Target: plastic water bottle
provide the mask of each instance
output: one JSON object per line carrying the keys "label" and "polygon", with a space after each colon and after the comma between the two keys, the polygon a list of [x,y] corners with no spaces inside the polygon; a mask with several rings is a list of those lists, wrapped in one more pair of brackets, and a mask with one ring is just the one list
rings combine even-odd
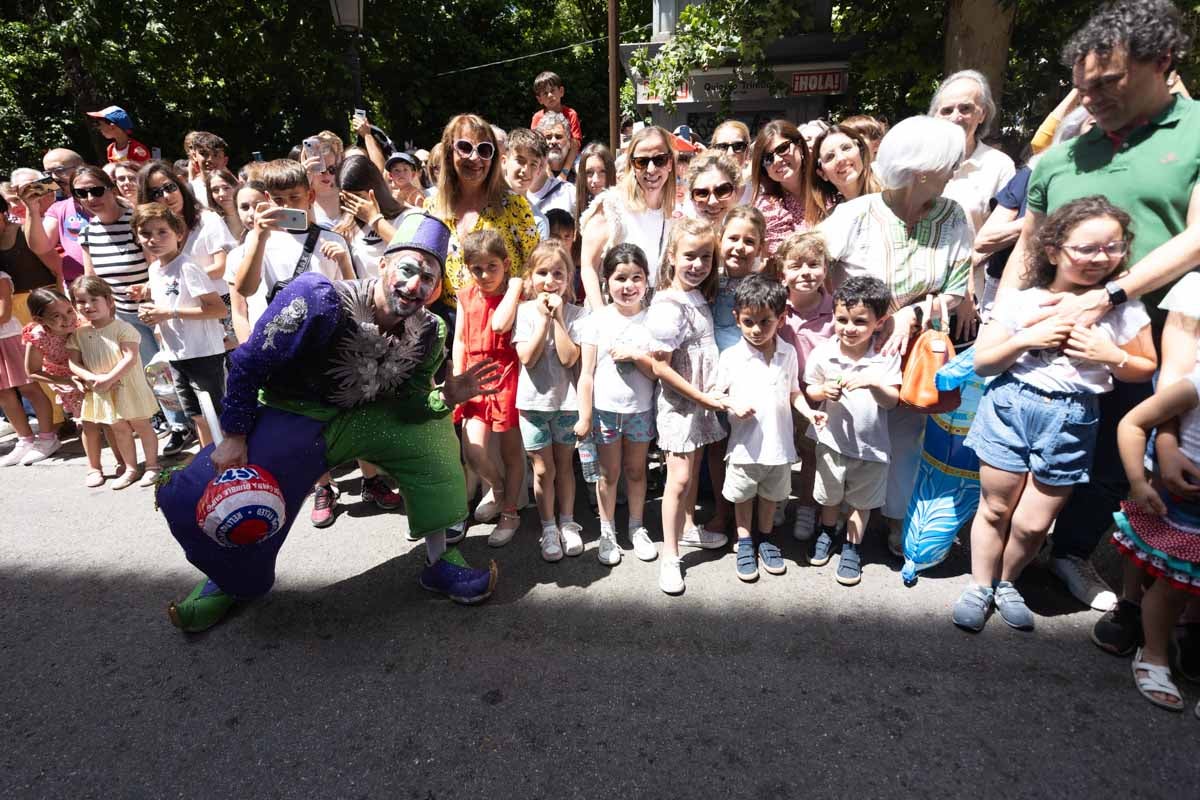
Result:
{"label": "plastic water bottle", "polygon": [[587,483],[597,483],[599,475],[598,454],[594,439],[590,436],[578,441],[577,448],[583,475]]}

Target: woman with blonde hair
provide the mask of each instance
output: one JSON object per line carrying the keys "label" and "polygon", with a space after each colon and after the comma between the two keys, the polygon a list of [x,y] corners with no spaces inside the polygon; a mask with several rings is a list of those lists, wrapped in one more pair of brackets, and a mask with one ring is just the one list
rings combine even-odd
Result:
{"label": "woman with blonde hair", "polygon": [[581,274],[588,307],[594,310],[604,305],[599,272],[599,267],[607,251],[617,244],[632,242],[642,249],[650,266],[649,284],[655,285],[660,262],[670,229],[675,196],[675,162],[670,133],[659,126],[649,126],[633,134],[626,151],[627,166],[617,184],[598,195],[581,219],[582,235]]}

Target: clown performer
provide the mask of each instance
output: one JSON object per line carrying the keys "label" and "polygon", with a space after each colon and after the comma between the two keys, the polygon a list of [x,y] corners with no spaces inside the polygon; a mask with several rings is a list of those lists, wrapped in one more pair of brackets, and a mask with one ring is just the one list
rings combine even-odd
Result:
{"label": "clown performer", "polygon": [[[316,272],[302,273],[279,291],[243,345],[233,352],[220,421],[225,438],[216,448],[206,447],[187,468],[169,475],[156,499],[188,560],[208,576],[185,599],[169,606],[170,621],[187,632],[202,631],[218,623],[236,602],[264,595],[274,583],[276,558],[300,507],[317,478],[334,466],[359,458],[377,465],[395,480],[405,500],[410,534],[426,539],[426,565],[419,578],[423,587],[465,604],[483,602],[494,589],[498,571],[494,562],[486,569],[471,569],[456,548],[446,549],[445,528],[468,517],[465,481],[450,413],[457,403],[495,392],[496,364],[487,360],[435,387],[433,377],[444,358],[445,324],[424,306],[439,291],[450,231],[440,220],[420,212],[403,218],[382,259],[377,279],[335,282]],[[220,535],[220,527],[198,523],[197,505],[216,475],[224,480],[257,468],[276,478],[283,498],[284,519],[252,542]]]}

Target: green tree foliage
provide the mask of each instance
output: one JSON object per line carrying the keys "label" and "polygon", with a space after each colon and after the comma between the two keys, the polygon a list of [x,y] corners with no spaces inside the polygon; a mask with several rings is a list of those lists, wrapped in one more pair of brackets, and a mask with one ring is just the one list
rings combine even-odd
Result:
{"label": "green tree foliage", "polygon": [[793,0],[708,0],[683,8],[679,15],[673,37],[652,55],[645,49],[637,51],[631,59],[631,68],[646,80],[650,95],[663,98],[663,105],[673,111],[676,90],[687,82],[692,71],[731,64],[735,65],[735,79],[726,82],[722,97],[727,103],[739,79],[777,83],[766,61],[765,49],[770,43],[795,30],[808,13],[807,4]]}
{"label": "green tree foliage", "polygon": [[[104,142],[89,128],[84,112],[117,103],[132,113],[137,125],[133,136],[173,158],[181,157],[183,133],[192,129],[212,130],[228,140],[235,165],[259,149],[269,157],[283,155],[304,136],[326,128],[345,135],[355,102],[346,54],[353,36],[335,29],[327,0],[246,3],[229,0],[0,0],[0,174],[20,165],[37,165],[48,147],[69,145],[91,160],[102,160]],[[586,137],[606,135],[607,81],[605,41],[534,58],[446,76],[439,74],[606,36],[605,0],[456,0],[452,3],[423,0],[373,0],[365,5],[366,29],[359,40],[365,101],[371,117],[399,143],[433,144],[450,115],[472,110],[506,128],[526,124],[538,106],[531,92],[532,78],[546,68],[562,74],[567,87],[566,102],[580,112]],[[650,0],[622,3],[621,30],[633,30],[650,20]],[[648,34],[640,29],[632,41]]]}

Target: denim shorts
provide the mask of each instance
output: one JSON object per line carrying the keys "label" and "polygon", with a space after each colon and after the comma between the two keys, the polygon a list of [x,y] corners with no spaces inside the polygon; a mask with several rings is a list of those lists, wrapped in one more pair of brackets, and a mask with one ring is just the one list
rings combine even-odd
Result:
{"label": "denim shorts", "polygon": [[598,443],[608,445],[616,442],[623,438],[631,442],[638,443],[652,442],[655,437],[655,414],[653,410],[631,413],[609,412],[598,409],[594,411],[593,432]]}
{"label": "denim shorts", "polygon": [[1014,473],[1030,473],[1044,485],[1061,486],[1088,482],[1099,425],[1099,396],[1091,392],[1073,393],[1047,392],[1020,381],[1006,373],[994,379],[980,401],[971,428],[964,442],[987,465]]}
{"label": "denim shorts", "polygon": [[539,451],[552,444],[575,445],[577,438],[573,429],[578,420],[578,413],[574,411],[542,411],[521,409],[519,413],[519,425],[525,450],[531,452]]}

